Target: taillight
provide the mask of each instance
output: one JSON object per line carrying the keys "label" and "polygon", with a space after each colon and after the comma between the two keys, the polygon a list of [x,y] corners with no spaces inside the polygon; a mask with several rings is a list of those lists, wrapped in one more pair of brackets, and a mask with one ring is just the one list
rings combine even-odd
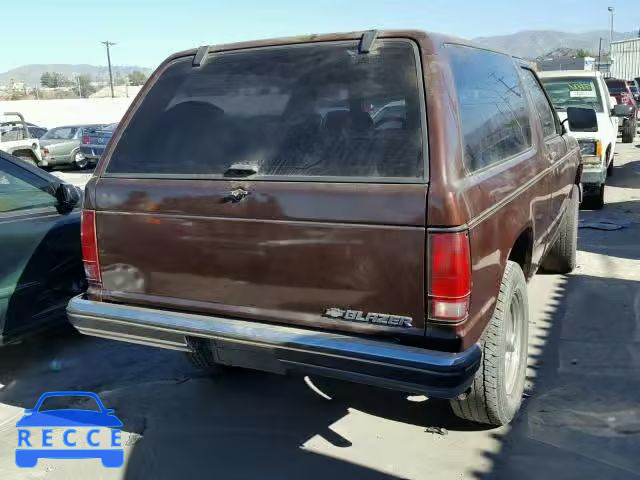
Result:
{"label": "taillight", "polygon": [[101,283],[101,279],[96,230],[95,221],[95,211],[91,210],[83,210],[81,220],[81,243],[83,260],[85,272],[88,281],[92,283]]}
{"label": "taillight", "polygon": [[82,136],[82,144],[88,145],[89,143],[90,145],[90,137],[85,135],[86,136]]}
{"label": "taillight", "polygon": [[429,302],[429,318],[433,320],[453,322],[457,322],[465,319],[468,313],[471,287],[471,271],[469,238],[467,232],[433,233],[429,235],[430,244],[429,253],[430,258],[428,304]]}
{"label": "taillight", "polygon": [[48,149],[46,148],[42,150],[42,154],[45,156],[48,156],[50,153]]}

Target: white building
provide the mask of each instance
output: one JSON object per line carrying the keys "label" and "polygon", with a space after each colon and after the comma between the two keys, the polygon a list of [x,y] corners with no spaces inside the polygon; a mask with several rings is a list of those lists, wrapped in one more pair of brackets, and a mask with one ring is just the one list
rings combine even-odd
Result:
{"label": "white building", "polygon": [[640,77],[640,38],[635,38],[611,43],[611,76],[615,78],[630,80],[635,78]]}

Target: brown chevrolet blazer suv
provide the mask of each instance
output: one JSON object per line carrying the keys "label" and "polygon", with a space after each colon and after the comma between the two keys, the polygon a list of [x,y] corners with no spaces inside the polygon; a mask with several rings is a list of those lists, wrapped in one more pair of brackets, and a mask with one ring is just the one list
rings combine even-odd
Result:
{"label": "brown chevrolet blazer suv", "polygon": [[528,337],[527,281],[541,266],[554,272],[570,272],[576,261],[580,153],[576,141],[567,135],[531,66],[508,55],[477,47],[459,39],[416,31],[368,31],[202,47],[170,56],[155,72],[120,123],[86,189],[82,228],[82,245],[89,290],[69,303],[68,316],[79,331],[91,335],[185,351],[195,364],[212,372],[244,367],[280,373],[294,372],[343,379],[450,400],[454,414],[471,421],[497,425],[509,422],[519,408],[524,387]]}

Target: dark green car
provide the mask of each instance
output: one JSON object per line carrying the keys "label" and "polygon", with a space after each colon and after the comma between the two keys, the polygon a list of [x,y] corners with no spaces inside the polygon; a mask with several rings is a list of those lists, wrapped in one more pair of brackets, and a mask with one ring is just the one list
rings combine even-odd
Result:
{"label": "dark green car", "polygon": [[65,308],[69,299],[84,290],[86,281],[83,269],[80,238],[80,210],[82,193],[76,187],[63,182],[57,178],[4,152],[0,152],[0,338],[0,345],[12,342],[59,321],[66,321]]}
{"label": "dark green car", "polygon": [[42,156],[42,165],[51,168],[63,165],[70,165],[80,169],[85,169],[88,165],[88,160],[80,151],[80,147],[83,129],[96,129],[103,126],[99,124],[94,124],[90,125],[76,125],[56,127],[46,132],[40,139],[40,145]]}

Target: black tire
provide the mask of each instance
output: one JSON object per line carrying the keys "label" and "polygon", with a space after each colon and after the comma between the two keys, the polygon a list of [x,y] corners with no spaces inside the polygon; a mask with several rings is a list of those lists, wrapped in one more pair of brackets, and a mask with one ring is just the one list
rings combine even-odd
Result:
{"label": "black tire", "polygon": [[79,169],[82,170],[87,168],[89,163],[87,158],[78,150],[72,154],[72,161],[74,166]]}
{"label": "black tire", "polygon": [[[477,423],[500,426],[510,422],[520,407],[524,390],[527,364],[528,328],[528,302],[526,281],[521,267],[516,262],[508,261],[504,272],[496,305],[489,327],[482,341],[483,358],[469,392],[461,399],[450,400],[451,409],[457,417]],[[518,341],[517,355],[511,349],[514,341]],[[507,337],[513,328],[513,338],[509,341]],[[515,328],[511,326],[513,321],[518,324]],[[518,321],[512,320],[516,314]],[[512,366],[507,368],[507,363]]]}
{"label": "black tire", "polygon": [[591,204],[593,209],[597,210],[601,210],[604,206],[604,200],[605,184],[602,184],[598,192],[591,200]]}
{"label": "black tire", "polygon": [[622,137],[622,143],[632,143],[634,140],[636,130],[636,126],[637,125],[633,124],[623,130]]}
{"label": "black tire", "polygon": [[[542,263],[542,268],[547,272],[564,274],[569,273],[575,268],[577,261],[577,240],[579,207],[578,203],[579,197],[578,187],[574,185],[567,208],[559,226],[559,230],[558,235],[554,243],[551,247]],[[604,190],[604,183],[600,190]]]}
{"label": "black tire", "polygon": [[191,363],[200,370],[211,376],[220,376],[230,368],[215,362],[214,355],[207,340],[190,337],[188,337],[187,342],[190,350],[187,355]]}

